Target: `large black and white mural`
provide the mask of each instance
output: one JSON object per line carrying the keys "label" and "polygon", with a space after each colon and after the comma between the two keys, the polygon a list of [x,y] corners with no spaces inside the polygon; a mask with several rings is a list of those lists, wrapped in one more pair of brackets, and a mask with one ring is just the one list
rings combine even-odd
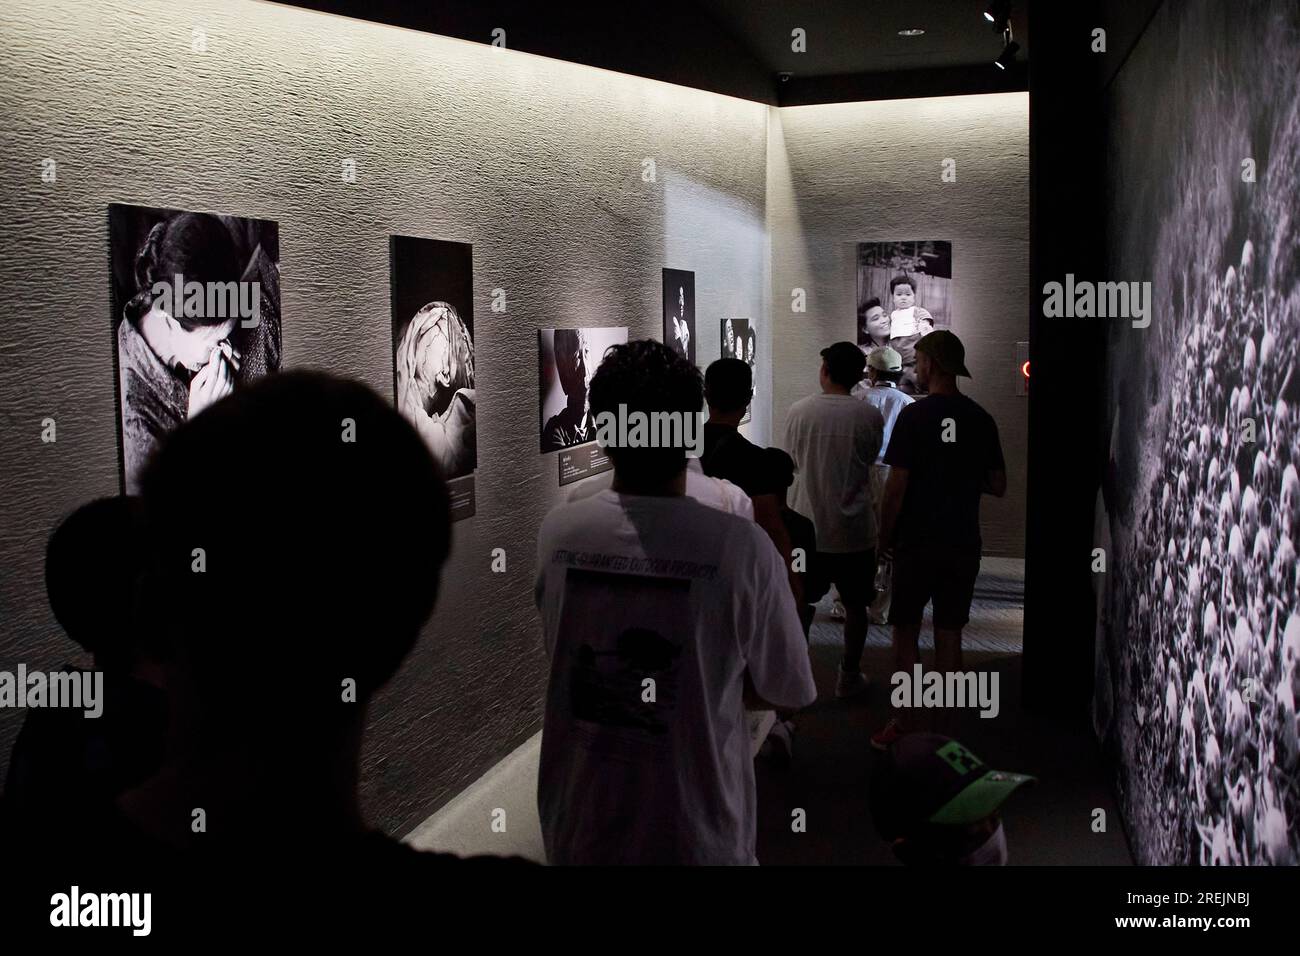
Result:
{"label": "large black and white mural", "polygon": [[1300,744],[1295,706],[1300,693],[1300,617],[1296,541],[1300,531],[1300,374],[1300,7],[1291,2],[1190,0],[1161,7],[1111,89],[1109,280],[1151,282],[1150,324],[1111,318],[1108,374],[1111,447],[1104,492],[1098,499],[1097,542],[1110,560],[1098,580],[1096,727],[1115,763],[1117,789],[1135,855],[1142,864],[1296,864],[1300,853]]}

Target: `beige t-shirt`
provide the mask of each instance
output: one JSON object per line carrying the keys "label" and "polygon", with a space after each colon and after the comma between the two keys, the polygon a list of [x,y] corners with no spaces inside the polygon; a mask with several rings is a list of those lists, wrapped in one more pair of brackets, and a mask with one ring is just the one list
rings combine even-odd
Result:
{"label": "beige t-shirt", "polygon": [[793,488],[792,509],[813,519],[819,551],[831,553],[853,553],[875,548],[877,531],[869,489],[870,466],[880,452],[885,420],[876,408],[851,396],[822,393],[804,398],[793,405],[787,417],[785,447],[795,462],[797,471]]}

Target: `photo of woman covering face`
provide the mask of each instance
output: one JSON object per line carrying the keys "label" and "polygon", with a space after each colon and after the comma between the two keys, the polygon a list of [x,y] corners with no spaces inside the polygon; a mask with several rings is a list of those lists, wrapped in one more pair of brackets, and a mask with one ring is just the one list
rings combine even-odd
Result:
{"label": "photo of woman covering face", "polygon": [[112,319],[117,365],[123,487],[128,494],[138,494],[141,473],[163,436],[243,384],[280,368],[281,354],[278,224],[272,221],[115,204],[109,207]]}

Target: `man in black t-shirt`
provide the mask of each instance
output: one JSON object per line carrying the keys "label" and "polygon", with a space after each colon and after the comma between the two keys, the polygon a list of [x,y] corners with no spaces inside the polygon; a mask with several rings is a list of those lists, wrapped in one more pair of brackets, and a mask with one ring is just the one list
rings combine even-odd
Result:
{"label": "man in black t-shirt", "polygon": [[740,487],[752,498],[764,495],[775,495],[778,491],[776,479],[768,471],[763,450],[739,433],[738,427],[752,397],[752,371],[746,362],[732,358],[724,358],[709,364],[705,377],[705,391],[710,416],[704,427],[704,451],[700,461],[706,475],[730,481]]}
{"label": "man in black t-shirt", "polygon": [[[937,671],[946,672],[961,670],[961,631],[967,622],[981,555],[979,506],[981,494],[1004,495],[1006,486],[1005,465],[995,422],[976,402],[958,392],[956,377],[971,377],[964,364],[964,346],[949,330],[937,330],[922,337],[916,346],[918,383],[930,394],[900,411],[884,460],[891,468],[882,503],[881,548],[893,551],[893,601],[891,612],[896,671],[910,673],[919,659],[918,641],[924,607],[932,599]],[[879,750],[888,746],[901,730],[893,719],[871,741]]]}
{"label": "man in black t-shirt", "polygon": [[[782,517],[778,495],[784,491],[768,466],[763,450],[740,434],[738,428],[753,395],[752,370],[744,360],[723,357],[709,365],[705,375],[705,395],[710,417],[704,426],[704,450],[699,462],[706,476],[728,480],[738,486],[752,499],[755,520],[770,537],[790,570],[792,545]],[[790,581],[797,605],[802,606],[802,584],[798,575],[791,570]]]}

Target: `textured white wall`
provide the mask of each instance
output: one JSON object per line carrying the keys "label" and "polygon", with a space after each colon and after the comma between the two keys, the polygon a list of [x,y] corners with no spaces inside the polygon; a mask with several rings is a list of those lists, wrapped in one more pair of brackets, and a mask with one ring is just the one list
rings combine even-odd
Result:
{"label": "textured white wall", "polygon": [[[61,515],[89,498],[117,492],[118,474],[107,243],[107,205],[115,201],[263,217],[280,222],[285,366],[313,366],[360,379],[389,396],[392,386],[387,235],[393,233],[471,242],[474,246],[479,433],[478,516],[458,524],[437,614],[405,666],[373,709],[362,789],[373,822],[402,833],[537,729],[545,673],[531,597],[535,533],[545,512],[558,500],[556,455],[537,455],[536,329],[541,326],[628,325],[631,337],[660,337],[661,267],[696,270],[701,365],[717,356],[717,318],[724,313],[763,317],[768,289],[764,204],[767,109],[762,105],[532,56],[248,0],[6,0],[0,12],[0,392],[3,396],[0,454],[0,668],[57,666],[73,655],[43,601],[42,564],[45,539]],[[22,714],[0,710],[0,774]],[[490,548],[507,548],[509,573],[488,574]],[[58,161],[58,183],[42,184],[39,165],[46,156]],[[58,443],[40,443],[40,420],[57,419]],[[495,287],[508,290],[508,314],[488,308]],[[341,183],[341,159],[356,159],[357,183]],[[642,158],[656,159],[658,183],[642,182]],[[207,53],[190,51],[195,26],[206,31]],[[751,431],[765,438],[768,413],[760,408]]]}
{"label": "textured white wall", "polygon": [[[962,338],[973,379],[961,387],[996,417],[1008,466],[1008,492],[1004,499],[985,498],[981,512],[986,553],[1024,556],[1027,399],[1015,396],[1014,342],[1028,340],[1029,243],[1028,93],[854,103],[773,109],[768,133],[768,222],[771,246],[773,366],[776,375],[772,435],[783,435],[785,412],[795,400],[818,389],[819,350],[835,340],[855,341],[857,241],[939,238],[953,243],[954,301],[953,331]],[[807,290],[807,313],[790,312],[791,288]],[[941,161],[956,159],[957,182],[941,183]]]}
{"label": "textured white wall", "polygon": [[[353,376],[389,395],[392,381],[387,236],[395,232],[474,244],[480,461],[477,516],[458,524],[438,611],[412,656],[372,710],[362,792],[372,821],[395,833],[408,829],[537,729],[545,673],[531,600],[534,533],[547,509],[575,488],[557,489],[555,456],[537,455],[536,328],[545,326],[628,325],[631,337],[660,337],[660,268],[696,271],[699,364],[718,357],[718,318],[746,315],[759,324],[759,392],[749,436],[765,444],[783,425],[784,408],[816,386],[816,350],[853,331],[853,241],[880,238],[945,238],[953,241],[959,309],[955,319],[978,377],[969,390],[997,416],[1009,456],[1011,490],[985,537],[991,551],[1022,553],[1024,405],[991,370],[1027,328],[1027,102],[1023,95],[770,110],[762,105],[546,59],[248,0],[7,0],[0,13],[0,439],[0,668],[57,666],[74,656],[43,601],[42,556],[48,531],[73,506],[118,489],[106,206],[115,201],[264,217],[280,222],[285,364]],[[22,712],[0,711],[0,773]],[[938,185],[939,159],[958,158],[958,185]],[[809,289],[809,314],[788,313],[790,287]],[[509,573],[488,574],[488,552],[507,548]],[[58,161],[58,183],[41,183],[40,164],[47,157]],[[40,443],[40,421],[57,419],[58,443]],[[490,293],[507,289],[509,313],[491,313]],[[343,158],[357,160],[357,183],[340,182]],[[656,159],[658,183],[641,181],[644,157]],[[207,53],[190,51],[195,27],[206,33]]]}

